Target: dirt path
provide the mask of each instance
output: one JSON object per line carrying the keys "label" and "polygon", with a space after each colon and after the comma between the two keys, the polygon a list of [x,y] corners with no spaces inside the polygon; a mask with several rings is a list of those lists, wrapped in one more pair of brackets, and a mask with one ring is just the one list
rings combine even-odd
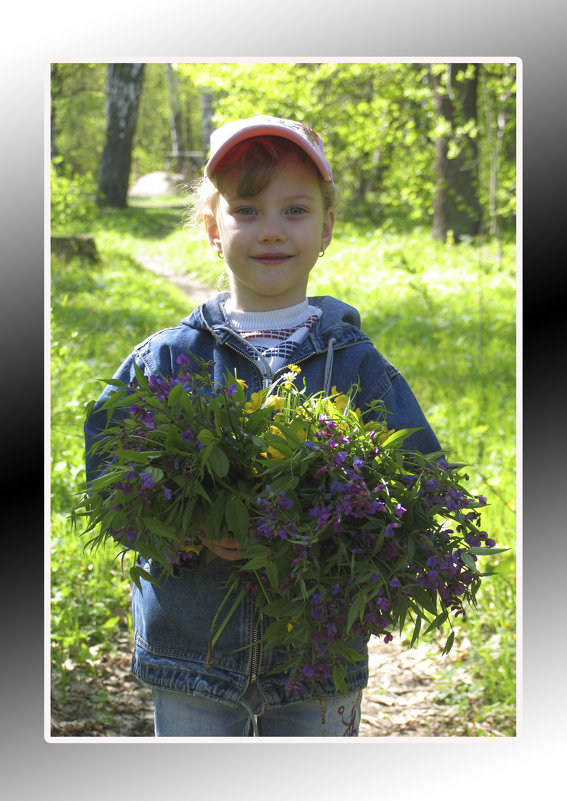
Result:
{"label": "dirt path", "polygon": [[[503,736],[488,726],[464,721],[452,707],[441,705],[437,699],[437,678],[441,665],[440,659],[434,656],[433,649],[425,644],[409,649],[406,645],[394,642],[385,645],[374,637],[369,644],[370,679],[363,696],[360,737],[403,737]],[[55,680],[52,687],[51,732],[53,737],[153,737],[153,710],[151,692],[130,673],[131,643],[128,634],[120,633],[116,639],[116,653],[104,657],[96,675],[86,678],[71,673],[65,691]],[[451,664],[445,657],[443,665],[448,668]]]}
{"label": "dirt path", "polygon": [[139,253],[134,256],[140,265],[167,279],[187,294],[196,306],[206,301],[216,293],[215,289],[192,279],[187,275],[169,270],[160,260],[143,253]]}

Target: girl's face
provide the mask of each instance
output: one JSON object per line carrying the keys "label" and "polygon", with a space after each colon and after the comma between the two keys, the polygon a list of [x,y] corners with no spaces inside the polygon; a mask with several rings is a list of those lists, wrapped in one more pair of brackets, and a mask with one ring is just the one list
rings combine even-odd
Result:
{"label": "girl's face", "polygon": [[267,186],[255,197],[240,197],[237,192],[239,174],[228,177],[224,193],[220,195],[216,216],[207,219],[208,238],[213,248],[223,255],[229,268],[233,301],[236,309],[244,311],[265,311],[293,305],[305,300],[309,274],[317,260],[319,252],[327,247],[331,240],[335,213],[331,210],[325,212],[321,190],[315,167],[290,155],[280,166]]}

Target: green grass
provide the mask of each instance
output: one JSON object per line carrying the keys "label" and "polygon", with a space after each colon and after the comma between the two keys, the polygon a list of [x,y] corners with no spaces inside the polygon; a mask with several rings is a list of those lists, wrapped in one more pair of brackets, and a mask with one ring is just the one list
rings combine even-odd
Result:
{"label": "green grass", "polygon": [[[478,610],[473,610],[453,649],[459,656],[445,670],[440,660],[439,699],[453,706],[466,720],[489,720],[493,729],[514,735],[515,685],[515,298],[514,245],[507,244],[500,253],[493,243],[442,246],[421,229],[404,236],[345,225],[337,227],[333,243],[312,273],[310,294],[332,294],[359,308],[363,327],[381,352],[405,374],[441,441],[453,459],[467,463],[471,489],[489,498],[482,522],[492,537],[511,550],[495,562],[500,574],[486,581],[480,594]],[[74,263],[52,265],[52,621],[54,674],[63,685],[71,667],[94,671],[103,650],[112,647],[112,629],[130,626],[128,606],[129,586],[109,553],[85,553],[67,518],[75,493],[84,479],[82,426],[84,404],[102,391],[101,378],[109,377],[133,346],[155,330],[176,323],[190,311],[191,303],[177,288],[140,266],[137,260],[142,254],[212,286],[222,268],[202,235],[183,226],[183,209],[174,202],[165,208],[140,203],[126,210],[107,210],[96,215],[89,226],[102,259],[97,268]],[[80,585],[79,596],[71,588]]]}

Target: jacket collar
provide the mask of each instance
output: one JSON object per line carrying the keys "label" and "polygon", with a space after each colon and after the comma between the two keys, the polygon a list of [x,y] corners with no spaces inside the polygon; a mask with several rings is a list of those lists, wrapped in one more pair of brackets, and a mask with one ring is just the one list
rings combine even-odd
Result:
{"label": "jacket collar", "polygon": [[[368,337],[360,331],[360,315],[356,308],[329,296],[313,296],[308,298],[308,302],[312,305],[321,308],[323,313],[311,332],[310,338],[315,346],[316,350],[322,351],[326,349],[329,339],[333,338],[338,346],[344,339],[349,345],[357,341],[368,341]],[[216,295],[203,304],[180,322],[198,330],[208,330],[221,345],[232,337],[232,332],[227,326],[220,304],[229,297],[229,292],[223,292]]]}

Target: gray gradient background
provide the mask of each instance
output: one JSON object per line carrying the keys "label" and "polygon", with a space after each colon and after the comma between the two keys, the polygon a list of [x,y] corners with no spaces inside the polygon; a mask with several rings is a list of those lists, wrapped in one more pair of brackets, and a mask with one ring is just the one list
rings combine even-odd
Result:
{"label": "gray gradient background", "polygon": [[[198,4],[102,1],[79,12],[75,3],[55,1],[41,6],[17,4],[2,16],[0,157],[2,161],[1,281],[4,412],[3,445],[5,508],[2,533],[18,549],[4,559],[2,578],[2,702],[0,708],[1,786],[9,799],[36,799],[154,798],[157,794],[212,799],[262,796],[274,799],[387,794],[398,799],[457,797],[460,801],[520,797],[536,792],[540,798],[559,798],[564,784],[566,691],[563,679],[566,650],[562,611],[565,540],[559,518],[563,464],[563,436],[553,431],[564,403],[563,358],[557,357],[559,303],[564,297],[554,234],[563,226],[565,91],[564,34],[566,12],[557,0],[458,3],[445,1],[311,3],[293,0],[282,3],[250,1]],[[524,648],[519,737],[440,740],[297,742],[242,741],[231,743],[44,742],[44,602],[42,554],[43,511],[41,383],[44,342],[44,215],[43,210],[44,94],[50,61],[259,58],[271,61],[298,56],[334,59],[450,57],[517,57],[523,59],[524,177],[524,420],[523,612]]]}

